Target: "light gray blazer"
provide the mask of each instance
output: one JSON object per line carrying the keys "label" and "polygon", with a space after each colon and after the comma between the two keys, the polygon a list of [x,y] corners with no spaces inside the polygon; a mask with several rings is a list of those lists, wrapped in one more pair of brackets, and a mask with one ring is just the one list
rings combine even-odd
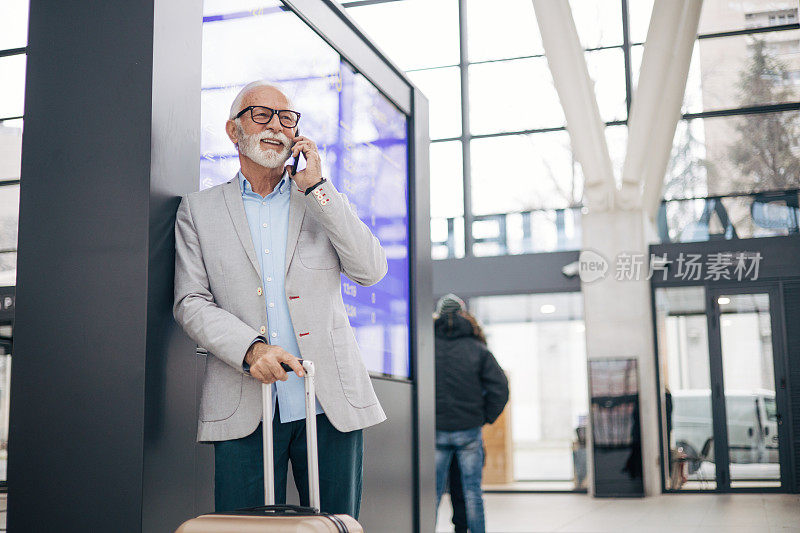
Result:
{"label": "light gray blazer", "polygon": [[[175,228],[176,254],[173,313],[176,320],[196,343],[208,351],[199,412],[198,441],[216,441],[240,438],[254,432],[262,417],[261,383],[241,369],[245,353],[254,340],[268,330],[265,299],[259,266],[241,196],[238,180],[235,176],[230,182],[184,196],[178,209]],[[285,293],[301,356],[315,363],[317,398],[334,427],[343,432],[364,428],[387,419],[375,394],[346,314],[340,288],[340,272],[361,285],[373,285],[384,277],[388,269],[385,253],[378,240],[352,210],[345,196],[326,181],[307,196],[291,181],[290,216],[286,246]]]}

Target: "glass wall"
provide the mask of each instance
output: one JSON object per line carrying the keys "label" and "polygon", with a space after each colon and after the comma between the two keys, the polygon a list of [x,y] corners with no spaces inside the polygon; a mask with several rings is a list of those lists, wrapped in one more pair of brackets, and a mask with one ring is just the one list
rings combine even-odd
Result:
{"label": "glass wall", "polygon": [[[19,210],[19,192],[25,84],[26,55],[29,0],[4,0],[0,5],[0,91],[0,287],[14,287],[16,283],[17,241]],[[9,393],[13,318],[2,319],[4,309],[13,307],[10,288],[2,293],[9,294],[0,301],[0,485],[5,485],[7,456]]]}
{"label": "glass wall", "polygon": [[[323,175],[348,197],[350,206],[379,239],[387,254],[389,272],[382,281],[372,287],[360,287],[343,276],[341,282],[345,306],[366,366],[373,374],[403,378],[410,378],[409,343],[408,174],[408,118],[363,75],[357,71],[333,48],[281,2],[206,0],[204,4],[201,121],[202,125],[199,188],[203,189],[230,181],[239,171],[238,153],[224,130],[231,104],[243,86],[261,78],[281,86],[301,116],[298,129],[317,144],[322,162]],[[276,47],[266,28],[278,28],[281,34],[292,36],[292,47]],[[241,47],[244,38],[250,45],[243,54]]]}
{"label": "glass wall", "polygon": [[[572,154],[563,112],[545,59],[532,3],[528,0],[503,0],[488,2],[477,0],[403,0],[388,2],[343,2],[349,14],[430,99],[432,256],[436,259],[469,255],[483,256],[577,249],[580,242],[580,210],[583,192],[583,175]],[[571,4],[604,120],[617,174],[624,159],[628,96],[626,92],[621,0],[571,0]],[[509,193],[508,176],[503,169],[514,169],[513,193]],[[465,35],[466,61],[460,61],[461,33]],[[459,26],[459,3],[466,10],[465,27]],[[471,213],[464,214],[464,194],[470,194]],[[471,232],[472,250],[465,250],[465,233]],[[414,39],[408,39],[408,27],[414,27]],[[519,165],[519,154],[524,154],[525,165]],[[463,188],[468,179],[471,189]]]}
{"label": "glass wall", "polygon": [[484,326],[489,348],[507,374],[510,388],[509,413],[511,417],[510,436],[514,456],[506,459],[513,464],[513,487],[537,490],[572,490],[586,488],[586,470],[585,433],[588,410],[587,372],[582,302],[580,293],[545,294],[477,297],[470,300],[470,309]]}
{"label": "glass wall", "polygon": [[[800,187],[799,164],[796,142],[800,118],[796,104],[800,96],[800,32],[798,28],[798,3],[792,0],[760,0],[744,2],[730,2],[726,0],[704,0],[683,104],[684,122],[678,126],[673,147],[672,161],[666,177],[664,197],[668,199],[758,190],[778,190]],[[633,35],[632,58],[634,84],[638,78],[644,34]],[[631,14],[635,11],[641,16],[653,8],[651,0],[631,2]]]}
{"label": "glass wall", "polygon": [[[675,135],[671,160],[665,179],[664,198],[668,200],[660,213],[662,241],[682,242],[789,235],[798,233],[800,174],[800,33],[797,20],[798,6],[796,1],[729,2],[721,0],[706,0],[703,5],[698,36],[693,52],[683,106],[684,119],[679,124]],[[635,44],[632,48],[635,82],[643,48]]]}
{"label": "glass wall", "polygon": [[[431,202],[433,258],[511,254],[578,249],[584,176],[575,162],[565,128],[564,115],[546,62],[533,6],[529,0],[399,0],[388,2],[346,2],[342,3],[367,33],[429,97],[431,105]],[[796,0],[759,0],[749,1],[705,0],[683,105],[683,119],[677,128],[663,196],[667,199],[690,198],[743,192],[800,189],[800,35]],[[627,113],[638,79],[643,48],[652,10],[652,0],[570,0],[570,4],[600,108],[615,175],[619,181],[627,140]],[[743,230],[742,237],[792,233],[794,225],[777,233],[754,222],[746,207],[733,207],[732,217],[753,228]],[[665,216],[663,236],[681,232],[686,222],[703,214],[685,206],[671,208],[686,213]],[[514,193],[509,194],[504,169],[515,168]],[[708,231],[692,233],[691,240],[709,240]],[[459,28],[459,4],[466,11],[465,28]],[[511,154],[525,154],[525,165],[515,165]],[[458,56],[462,34],[467,55],[465,62]],[[468,194],[472,212],[464,216],[464,194]],[[472,250],[465,250],[465,233],[472,232]],[[407,39],[407,27],[415,27],[415,39]],[[623,20],[627,20],[628,42],[626,46]],[[462,185],[453,183],[460,172]]]}

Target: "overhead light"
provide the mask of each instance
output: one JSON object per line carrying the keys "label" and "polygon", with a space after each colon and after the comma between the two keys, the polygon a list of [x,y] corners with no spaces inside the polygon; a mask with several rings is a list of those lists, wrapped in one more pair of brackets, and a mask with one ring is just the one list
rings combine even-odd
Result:
{"label": "overhead light", "polygon": [[550,304],[545,304],[541,306],[540,311],[543,314],[551,314],[555,312],[556,310],[555,306]]}
{"label": "overhead light", "polygon": [[718,304],[723,305],[731,304],[729,303],[731,302],[730,298],[722,296],[724,297],[718,297]]}

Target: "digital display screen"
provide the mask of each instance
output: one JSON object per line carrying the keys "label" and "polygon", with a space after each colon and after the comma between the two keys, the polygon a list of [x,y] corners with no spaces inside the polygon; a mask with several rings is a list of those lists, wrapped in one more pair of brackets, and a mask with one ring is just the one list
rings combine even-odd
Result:
{"label": "digital display screen", "polygon": [[239,169],[238,153],[224,131],[231,103],[244,85],[263,78],[281,87],[301,114],[300,132],[316,142],[322,161],[323,175],[345,194],[359,217],[380,241],[387,254],[388,272],[382,281],[371,287],[363,287],[342,276],[341,288],[347,314],[354,329],[364,363],[372,374],[403,378],[410,378],[409,323],[408,155],[407,117],[368,80],[341,58],[339,54],[291,11],[278,2],[206,0],[204,4],[201,125],[200,190],[230,181]]}

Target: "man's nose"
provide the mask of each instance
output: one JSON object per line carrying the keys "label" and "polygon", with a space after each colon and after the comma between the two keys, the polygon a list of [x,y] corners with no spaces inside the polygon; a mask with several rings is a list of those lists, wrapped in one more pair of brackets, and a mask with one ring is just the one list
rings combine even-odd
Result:
{"label": "man's nose", "polygon": [[278,117],[278,113],[274,113],[270,119],[265,125],[265,128],[270,130],[274,132],[278,132],[282,131],[282,126]]}

